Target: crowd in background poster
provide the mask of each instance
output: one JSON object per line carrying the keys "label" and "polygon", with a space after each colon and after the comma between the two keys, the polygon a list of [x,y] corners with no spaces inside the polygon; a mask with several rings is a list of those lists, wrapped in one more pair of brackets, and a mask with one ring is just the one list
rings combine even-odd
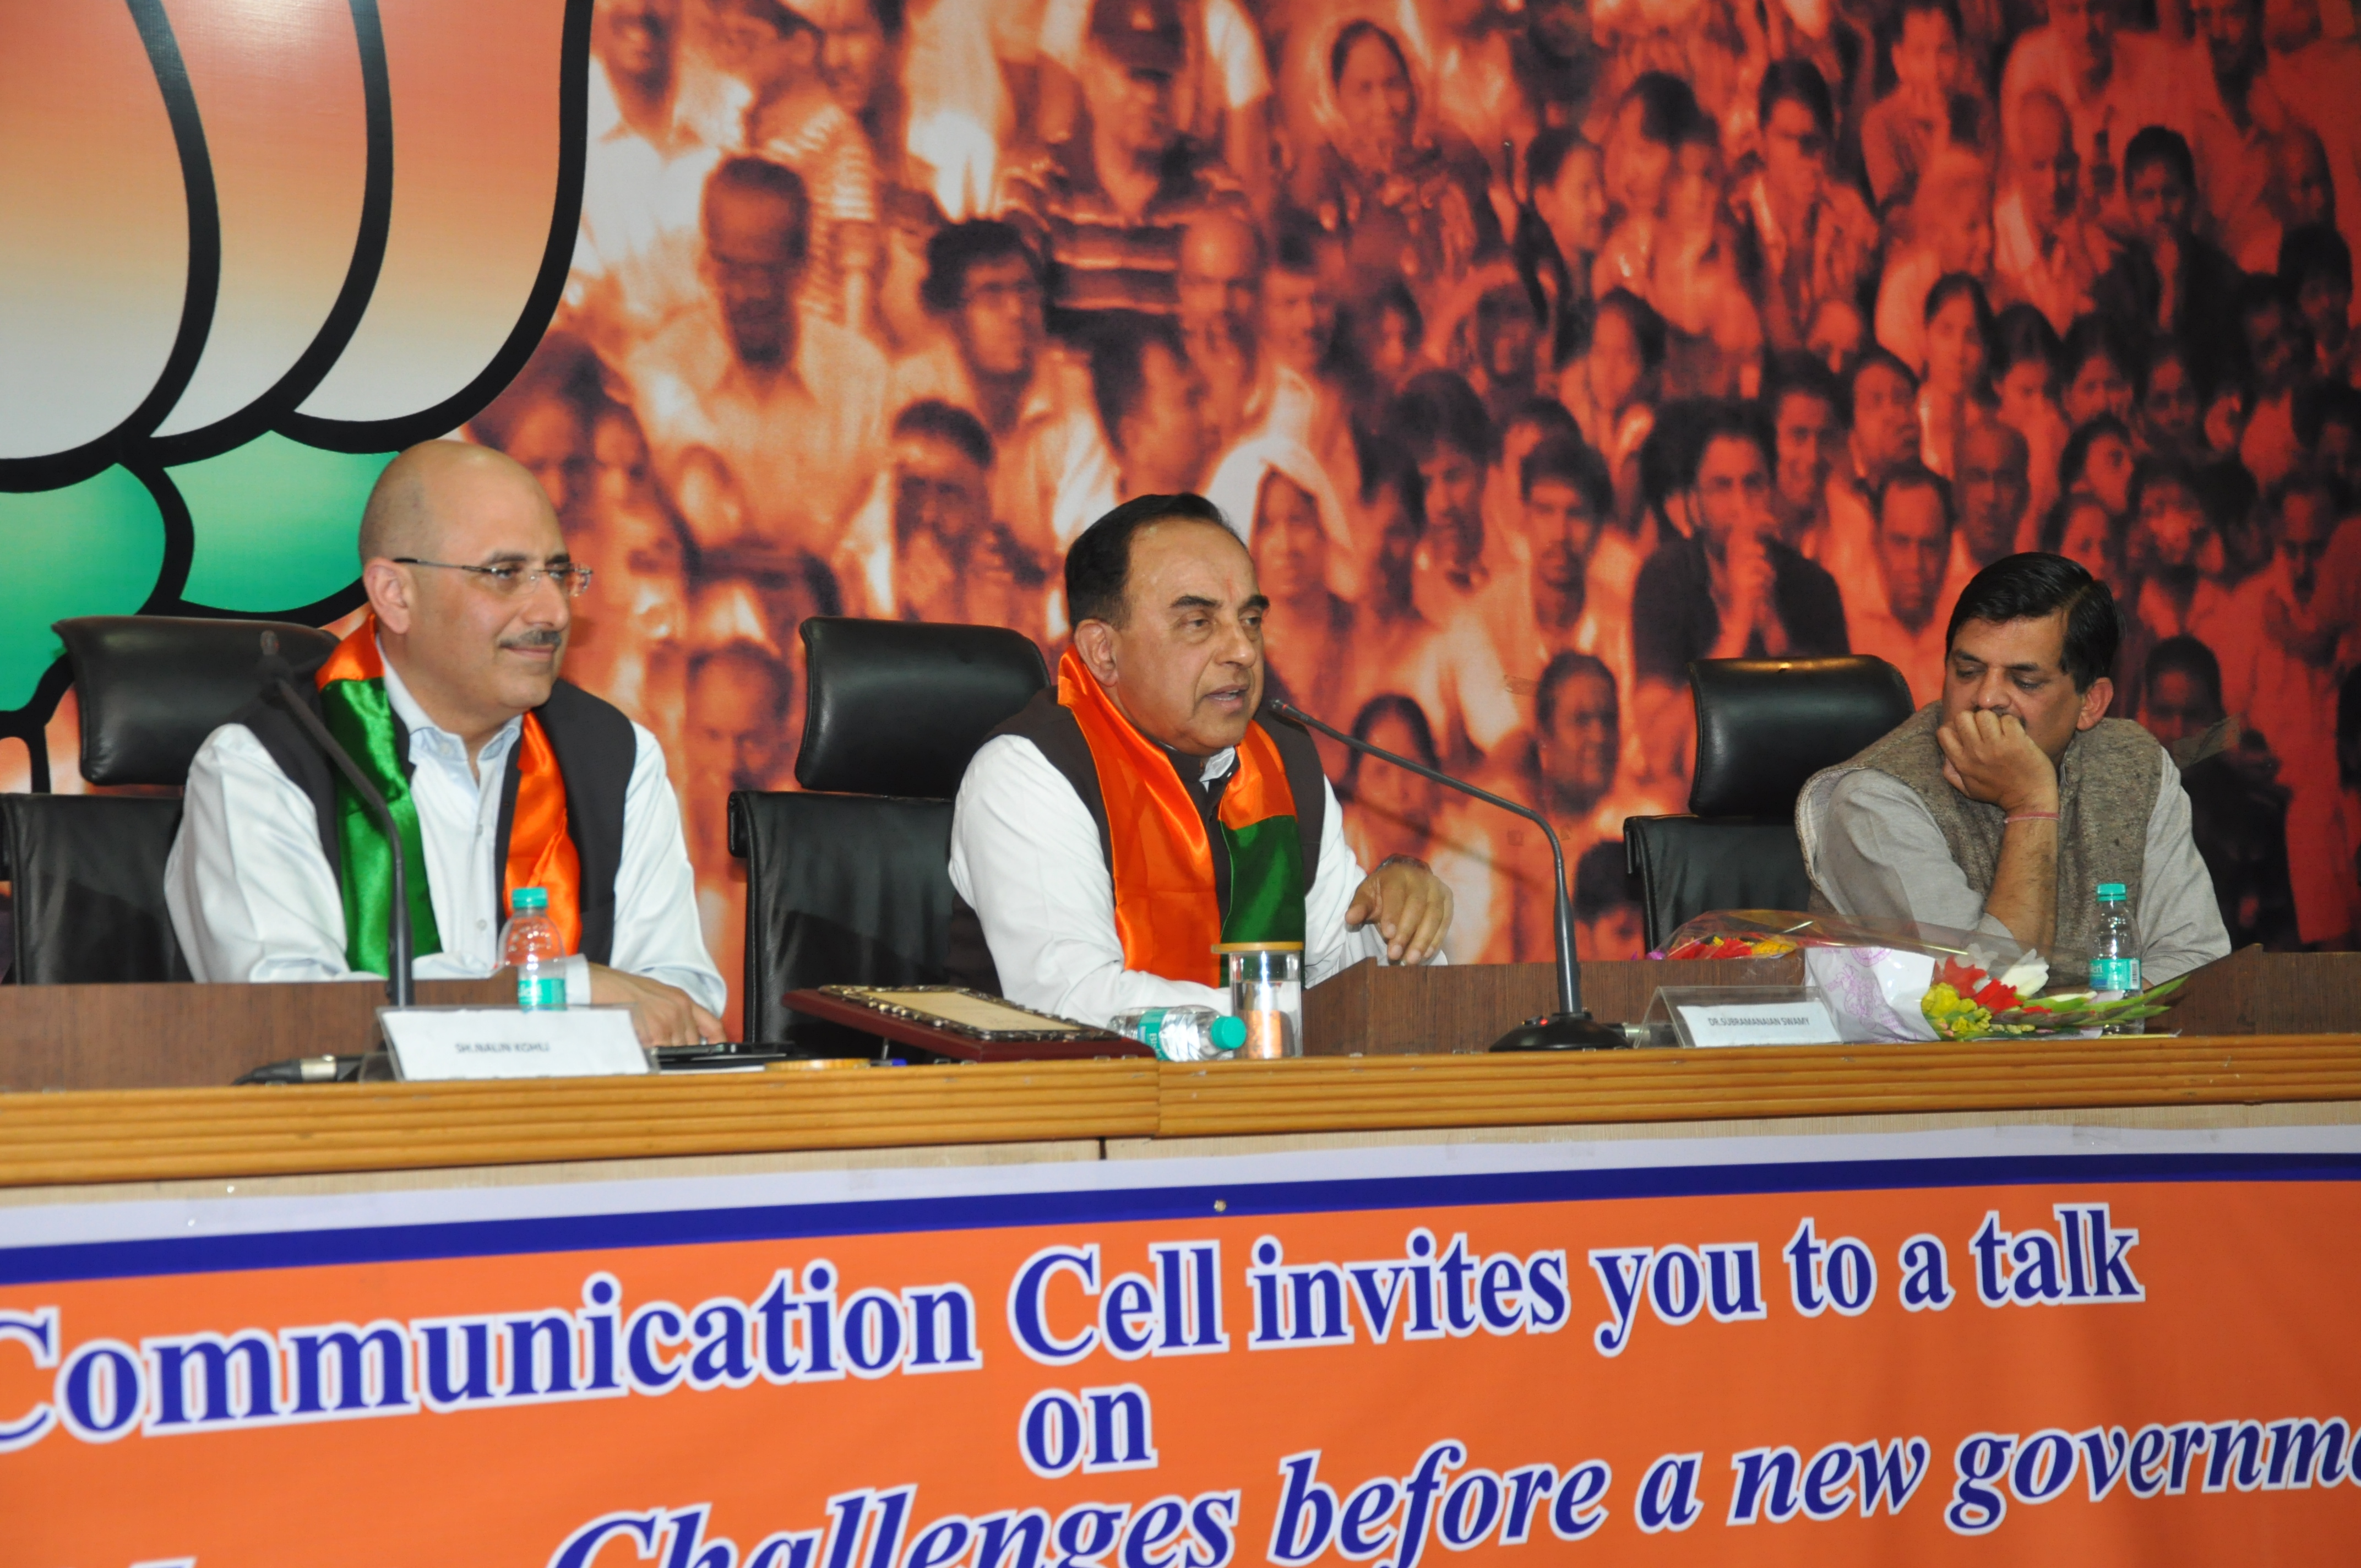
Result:
{"label": "crowd in background poster", "polygon": [[[734,972],[724,789],[790,787],[802,700],[796,622],[812,612],[995,622],[1058,647],[1063,547],[1118,496],[1193,488],[1222,503],[1260,568],[1273,681],[1303,706],[1393,749],[1460,768],[1546,808],[1578,858],[1587,951],[1627,957],[1637,944],[1617,842],[1626,814],[1683,807],[1691,732],[1682,668],[1703,654],[1873,652],[1934,698],[1950,601],[1975,567],[2015,548],[2060,548],[2110,581],[2127,614],[2117,707],[2190,754],[2202,838],[2237,939],[2337,944],[2355,933],[2355,835],[2336,744],[2339,683],[2361,646],[2361,531],[2340,531],[2361,465],[2347,233],[2361,225],[2361,122],[2336,97],[2361,82],[2361,50],[2304,1],[2205,0],[2157,16],[2056,0],[2048,17],[2005,0],[1734,5],[1719,0],[604,0],[596,11],[581,234],[566,298],[535,360],[471,429],[541,473],[600,576],[568,668],[653,726],[675,758],[723,969]],[[1455,959],[1546,958],[1549,860],[1537,837],[1339,752],[1335,775],[1356,848],[1428,857],[1459,892]],[[1747,399],[1774,436],[1768,494],[1721,507],[1689,494],[1683,438],[1708,400]]]}
{"label": "crowd in background poster", "polygon": [[[583,114],[578,236],[546,335],[503,394],[451,411],[542,476],[598,586],[583,604],[566,673],[651,726],[673,760],[717,961],[738,973],[741,893],[724,839],[728,789],[794,787],[803,617],[836,613],[1002,623],[1058,650],[1063,547],[1121,495],[1194,488],[1221,502],[1257,560],[1274,684],[1315,714],[1543,806],[1566,836],[1587,955],[1628,955],[1640,942],[1617,838],[1625,815],[1683,807],[1693,731],[1682,669],[1698,655],[1864,652],[1893,661],[1922,702],[1937,695],[1947,613],[1967,575],[2011,549],[2058,548],[2109,580],[2126,613],[2115,707],[2177,747],[2233,939],[2338,947],[2356,937],[2361,828],[2361,339],[2353,330],[2351,243],[2361,232],[2361,47],[2343,0],[597,0],[563,95]],[[1356,850],[1426,857],[1458,891],[1455,959],[1546,958],[1550,862],[1538,835],[1337,751],[1330,756]],[[1716,400],[1743,400],[1770,437],[1757,489],[1691,490],[1694,433]],[[394,126],[433,82],[390,13]],[[368,452],[362,428],[281,423],[298,441]]]}

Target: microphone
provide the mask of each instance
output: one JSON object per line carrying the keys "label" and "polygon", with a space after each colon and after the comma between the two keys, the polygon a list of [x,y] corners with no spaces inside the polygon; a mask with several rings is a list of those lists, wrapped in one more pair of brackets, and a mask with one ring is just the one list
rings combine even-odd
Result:
{"label": "microphone", "polygon": [[1578,966],[1574,950],[1572,913],[1563,847],[1556,832],[1542,813],[1335,729],[1275,696],[1266,701],[1266,710],[1323,733],[1354,751],[1373,757],[1524,818],[1541,828],[1551,849],[1555,869],[1554,929],[1559,1006],[1554,1011],[1517,1026],[1491,1046],[1491,1052],[1625,1048],[1631,1043],[1620,1028],[1595,1021],[1582,1005]]}
{"label": "microphone", "polygon": [[256,673],[264,683],[265,695],[276,694],[281,705],[358,795],[387,838],[391,852],[391,908],[390,912],[388,997],[393,1007],[414,1006],[413,936],[407,897],[407,868],[404,846],[385,800],[292,683],[293,669],[281,652],[276,632],[266,630],[260,635],[261,659]]}

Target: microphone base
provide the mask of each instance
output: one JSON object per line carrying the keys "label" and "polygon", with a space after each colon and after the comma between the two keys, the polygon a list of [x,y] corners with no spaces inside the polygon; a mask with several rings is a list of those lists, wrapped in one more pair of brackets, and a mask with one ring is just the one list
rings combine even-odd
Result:
{"label": "microphone base", "polygon": [[1527,1021],[1508,1032],[1488,1048],[1492,1053],[1574,1051],[1631,1048],[1631,1040],[1620,1026],[1597,1021],[1586,1011],[1578,1014],[1554,1013]]}

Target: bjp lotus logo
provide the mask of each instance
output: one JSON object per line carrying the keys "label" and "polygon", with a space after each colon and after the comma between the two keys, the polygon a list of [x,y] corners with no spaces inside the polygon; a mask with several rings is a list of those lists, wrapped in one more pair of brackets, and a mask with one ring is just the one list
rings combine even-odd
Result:
{"label": "bjp lotus logo", "polygon": [[332,617],[355,603],[353,543],[361,499],[392,450],[454,429],[488,403],[533,351],[564,287],[579,208],[590,0],[82,0],[7,5],[0,27],[0,734],[31,735],[62,688],[49,622],[66,615],[140,611]]}

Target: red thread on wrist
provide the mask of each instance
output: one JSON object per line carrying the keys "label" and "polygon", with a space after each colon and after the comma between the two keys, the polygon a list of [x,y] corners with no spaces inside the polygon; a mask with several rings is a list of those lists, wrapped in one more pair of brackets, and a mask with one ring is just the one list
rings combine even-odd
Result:
{"label": "red thread on wrist", "polygon": [[2004,827],[2019,822],[2039,820],[2057,821],[2060,819],[2060,814],[2056,811],[2026,811],[2004,817]]}

